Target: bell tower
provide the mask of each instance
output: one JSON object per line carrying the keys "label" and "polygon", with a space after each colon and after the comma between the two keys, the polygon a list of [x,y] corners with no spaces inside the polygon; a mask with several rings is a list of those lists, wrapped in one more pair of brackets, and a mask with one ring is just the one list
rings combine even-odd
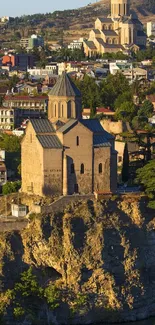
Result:
{"label": "bell tower", "polygon": [[48,119],[52,122],[58,121],[59,120],[65,122],[70,119],[81,119],[82,115],[82,106],[81,93],[67,73],[63,72],[61,76],[58,79],[55,85],[49,93],[48,115]]}
{"label": "bell tower", "polygon": [[111,0],[111,17],[113,18],[117,18],[121,16],[130,16],[130,4],[129,0]]}

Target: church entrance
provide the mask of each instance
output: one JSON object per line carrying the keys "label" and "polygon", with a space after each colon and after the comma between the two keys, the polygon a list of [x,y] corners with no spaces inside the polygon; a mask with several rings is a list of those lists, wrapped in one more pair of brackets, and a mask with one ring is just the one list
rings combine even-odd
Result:
{"label": "church entrance", "polygon": [[79,192],[78,185],[79,184],[74,184],[74,193],[78,193]]}

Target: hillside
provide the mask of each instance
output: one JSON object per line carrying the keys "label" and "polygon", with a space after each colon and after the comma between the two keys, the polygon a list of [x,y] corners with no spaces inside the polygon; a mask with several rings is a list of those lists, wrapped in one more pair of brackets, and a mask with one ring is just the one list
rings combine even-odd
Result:
{"label": "hillside", "polygon": [[[20,31],[21,37],[25,37],[35,32],[41,33],[44,37],[46,42],[60,42],[67,43],[74,39],[78,39],[80,37],[88,37],[90,29],[94,27],[94,22],[97,17],[101,17],[106,16],[110,13],[110,0],[103,0],[74,10],[56,11],[52,13],[44,14],[39,14],[17,17],[12,19],[6,30],[1,29],[0,41],[9,41],[13,39],[15,31]],[[155,0],[131,0],[131,10],[145,25],[148,20],[154,19],[155,9]]]}

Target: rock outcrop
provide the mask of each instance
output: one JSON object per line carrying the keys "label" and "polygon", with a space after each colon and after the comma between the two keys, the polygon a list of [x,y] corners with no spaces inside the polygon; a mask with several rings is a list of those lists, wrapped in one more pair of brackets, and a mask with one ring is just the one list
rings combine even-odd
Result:
{"label": "rock outcrop", "polygon": [[49,277],[55,282],[62,292],[62,301],[59,308],[55,312],[57,324],[92,324],[102,322],[130,321],[142,319],[155,314],[155,216],[153,211],[146,208],[145,198],[141,199],[125,198],[120,200],[114,197],[114,199],[100,202],[89,201],[79,202],[67,207],[64,213],[44,216],[31,216],[31,220],[28,226],[20,232],[13,232],[0,234],[0,264],[1,278],[6,288],[12,286],[19,273],[32,264],[38,272],[44,269],[48,270]]}

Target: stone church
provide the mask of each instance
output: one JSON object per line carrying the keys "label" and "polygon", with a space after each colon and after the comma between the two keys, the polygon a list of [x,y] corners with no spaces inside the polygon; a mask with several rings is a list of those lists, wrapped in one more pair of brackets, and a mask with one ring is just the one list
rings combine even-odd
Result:
{"label": "stone church", "polygon": [[26,193],[40,195],[40,196],[49,195],[64,195],[77,193],[84,194],[94,193],[94,191],[105,192],[115,191],[117,186],[117,153],[114,146],[115,145],[114,138],[111,134],[105,131],[97,119],[83,120],[81,117],[82,113],[81,94],[73,82],[67,74],[63,73],[58,79],[57,83],[52,89],[49,96],[48,119],[33,119],[29,121],[25,135],[22,141],[22,191]]}
{"label": "stone church", "polygon": [[111,15],[106,18],[98,18],[95,22],[95,28],[90,32],[89,39],[83,42],[84,50],[85,54],[90,57],[98,54],[111,53],[115,53],[119,51],[132,50],[136,51],[146,46],[146,35],[143,30],[143,26],[137,17],[134,17],[133,14],[130,14],[130,4],[129,0],[111,0]]}

